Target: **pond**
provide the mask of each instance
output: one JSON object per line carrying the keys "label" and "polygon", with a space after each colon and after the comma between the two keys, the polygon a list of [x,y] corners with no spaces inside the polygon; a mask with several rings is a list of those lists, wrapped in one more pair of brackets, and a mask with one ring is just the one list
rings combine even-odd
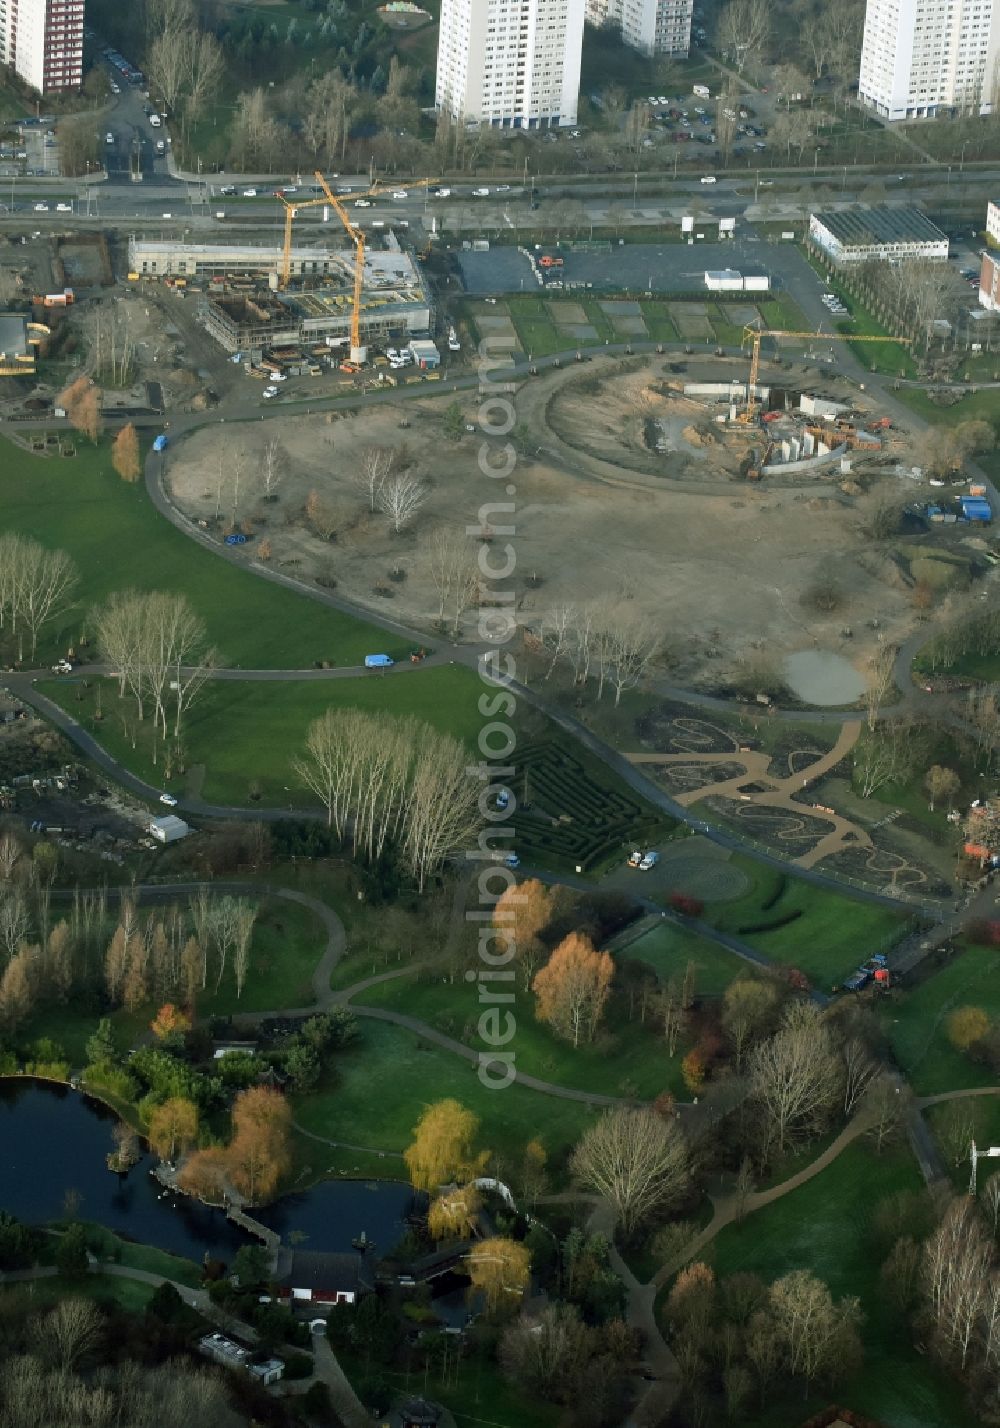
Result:
{"label": "pond", "polygon": [[803,702],[819,706],[839,706],[853,704],[864,695],[866,688],[865,680],[856,668],[842,655],[829,651],[811,649],[796,652],[787,656],[784,663],[784,678],[790,689]]}
{"label": "pond", "polygon": [[[251,1240],[219,1211],[187,1197],[168,1193],[148,1174],[156,1159],[147,1153],[125,1177],[111,1173],[104,1160],[112,1146],[111,1132],[117,1116],[103,1104],[67,1088],[23,1079],[0,1079],[0,1206],[24,1222],[41,1224],[64,1216],[67,1193],[74,1195],[78,1218],[100,1223],[121,1236],[200,1262],[206,1253],[225,1260]],[[306,1249],[347,1252],[362,1230],[383,1254],[401,1240],[414,1199],[411,1187],[401,1182],[325,1181],[301,1193],[289,1195],[254,1213],[256,1217]]]}

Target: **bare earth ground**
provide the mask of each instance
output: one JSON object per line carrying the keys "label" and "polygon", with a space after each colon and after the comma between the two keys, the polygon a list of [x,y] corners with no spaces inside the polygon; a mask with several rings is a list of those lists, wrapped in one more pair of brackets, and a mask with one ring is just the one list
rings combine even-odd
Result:
{"label": "bare earth ground", "polygon": [[[643,425],[637,399],[652,372],[615,374],[598,395],[568,398],[581,440],[594,457],[565,445],[547,423],[549,401],[581,372],[560,371],[522,388],[516,401],[518,420],[539,444],[538,457],[521,459],[516,471],[516,588],[520,620],[536,630],[549,608],[566,601],[630,599],[656,621],[680,657],[675,676],[685,684],[714,683],[757,642],[773,657],[815,645],[840,650],[861,667],[871,650],[868,621],[877,616],[884,638],[901,641],[912,627],[912,612],[894,567],[860,534],[854,500],[839,493],[835,477],[803,490],[748,484],[731,475],[699,480],[701,451],[681,450],[660,460],[684,464],[693,479],[668,480],[612,464]],[[218,502],[224,517],[231,511],[233,441],[245,447],[239,515],[272,544],[272,565],[304,579],[333,576],[340,594],[430,629],[437,601],[421,555],[434,528],[478,526],[480,504],[503,496],[478,472],[479,435],[450,442],[442,434],[442,415],[451,399],[430,397],[329,422],[321,416],[272,419],[258,427],[203,429],[179,445],[166,477],[175,500],[189,515],[212,522]],[[412,527],[395,537],[382,514],[368,515],[365,496],[351,481],[365,446],[403,447],[411,470],[429,482],[431,496]],[[833,614],[817,614],[800,601],[821,565],[833,563],[847,603]],[[261,503],[261,451],[267,438],[278,437],[283,451],[279,501]],[[337,535],[326,543],[305,527],[303,510],[312,489],[337,511]],[[463,412],[474,420],[474,397],[462,396]],[[402,582],[385,584],[397,563],[406,575]],[[376,583],[392,591],[390,599],[375,593]],[[852,641],[840,637],[845,624],[855,631]],[[404,406],[409,428],[399,429]],[[597,376],[600,363],[583,370]]]}

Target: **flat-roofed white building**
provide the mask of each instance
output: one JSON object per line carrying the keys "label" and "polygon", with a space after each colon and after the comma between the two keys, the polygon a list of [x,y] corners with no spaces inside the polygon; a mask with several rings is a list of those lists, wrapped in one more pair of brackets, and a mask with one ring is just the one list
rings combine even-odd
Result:
{"label": "flat-roofed white building", "polygon": [[842,210],[817,213],[810,215],[809,239],[835,263],[845,265],[874,261],[894,263],[918,259],[943,261],[948,259],[949,245],[947,236],[917,208],[906,206],[897,208],[882,205],[873,207],[857,206]]}

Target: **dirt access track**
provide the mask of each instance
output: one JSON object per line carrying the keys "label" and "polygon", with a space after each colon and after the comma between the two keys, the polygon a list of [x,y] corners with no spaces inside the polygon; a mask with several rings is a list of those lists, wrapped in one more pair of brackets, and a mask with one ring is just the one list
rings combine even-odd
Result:
{"label": "dirt access track", "polygon": [[[613,464],[614,438],[634,444],[649,409],[642,392],[665,375],[663,361],[636,362],[624,373],[613,360],[553,372],[521,387],[514,403],[525,450],[513,474],[517,605],[519,621],[537,631],[550,609],[566,602],[629,601],[656,621],[678,658],[674,676],[693,686],[717,684],[753,644],[765,644],[771,657],[816,645],[842,649],[861,666],[867,656],[868,621],[877,616],[884,638],[901,641],[911,628],[912,612],[895,567],[861,534],[854,500],[840,493],[835,477],[802,490],[699,476],[699,459],[688,453],[664,453],[662,476]],[[308,581],[320,575],[347,598],[429,630],[438,608],[424,553],[435,529],[477,526],[480,506],[504,496],[478,471],[479,433],[448,441],[442,420],[452,398],[420,397],[329,421],[322,415],[271,416],[264,422],[203,428],[176,446],[165,473],[169,492],[181,510],[218,531],[232,518],[236,465],[241,465],[237,515],[254,533],[246,554],[251,562],[264,537],[271,543],[271,566]],[[385,515],[370,512],[357,480],[363,449],[374,444],[393,448],[399,461],[428,484],[428,498],[412,525],[395,536]],[[580,448],[568,446],[548,424],[549,402],[582,375],[599,379],[580,419]],[[823,567],[833,568],[846,600],[836,613],[818,614],[801,601]],[[263,449],[272,438],[281,443],[277,500],[263,503]],[[333,511],[334,536],[324,541],[307,524],[305,508],[312,491]],[[463,394],[459,401],[468,422],[476,420],[475,398]],[[664,479],[674,463],[684,461],[683,479]],[[853,641],[840,638],[844,625],[853,627]]]}

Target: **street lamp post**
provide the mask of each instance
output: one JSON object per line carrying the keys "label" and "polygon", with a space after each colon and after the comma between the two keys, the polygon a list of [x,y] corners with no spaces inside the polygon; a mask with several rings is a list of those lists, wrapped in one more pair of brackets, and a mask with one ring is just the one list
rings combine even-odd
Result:
{"label": "street lamp post", "polygon": [[634,172],[633,197],[633,210],[637,209],[637,191],[638,173]]}

